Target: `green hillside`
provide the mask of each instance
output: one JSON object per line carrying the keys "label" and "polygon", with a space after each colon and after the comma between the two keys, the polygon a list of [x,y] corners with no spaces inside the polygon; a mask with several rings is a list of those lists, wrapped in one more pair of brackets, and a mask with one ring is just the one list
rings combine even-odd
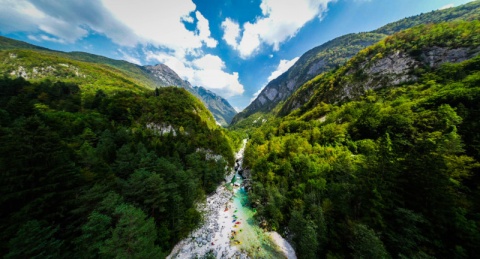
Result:
{"label": "green hillside", "polygon": [[[304,87],[313,86],[315,93],[304,107],[281,119],[272,119],[253,132],[246,151],[245,164],[249,167],[253,182],[250,196],[257,209],[257,218],[264,221],[270,229],[285,231],[291,238],[299,258],[346,258],[474,258],[480,251],[480,188],[480,135],[477,130],[480,119],[480,55],[457,63],[445,63],[432,67],[417,67],[414,71],[416,80],[369,89],[363,88],[375,74],[363,74],[377,58],[386,57],[392,53],[405,52],[420,58],[422,50],[434,47],[444,47],[448,49],[467,48],[472,56],[479,49],[480,21],[421,26],[398,33],[361,52],[346,64],[335,71],[318,77]],[[350,98],[341,98],[344,93],[350,94]]]}
{"label": "green hillside", "polygon": [[6,37],[0,36],[0,50],[13,49],[25,49],[44,50],[50,50],[45,48],[36,46],[25,42],[21,41],[14,40]]}
{"label": "green hillside", "polygon": [[[250,105],[233,118],[233,124],[237,124],[250,116],[260,112],[265,113],[271,113],[271,111],[279,111],[278,105],[289,98],[295,91],[310,80],[322,73],[330,71],[342,65],[360,51],[366,47],[374,44],[383,38],[394,33],[417,25],[443,22],[459,20],[480,20],[480,1],[477,0],[470,3],[453,8],[438,10],[427,13],[414,16],[391,23],[371,32],[344,35],[312,49],[303,54],[297,62],[286,72],[277,78],[268,83],[264,90],[259,95]],[[298,107],[297,103],[282,110],[280,115],[283,115]]]}
{"label": "green hillside", "polygon": [[[389,24],[375,31],[341,36],[307,52],[286,73],[269,83],[253,104],[234,118],[234,125],[224,130],[217,122],[228,123],[236,112],[225,100],[202,87],[193,87],[166,65],[143,66],[82,52],[57,52],[0,36],[0,234],[0,256],[4,258],[165,258],[182,239],[192,244],[173,253],[182,257],[225,257],[226,249],[210,250],[214,244],[228,244],[243,249],[239,233],[261,239],[244,252],[253,257],[270,245],[264,238],[269,231],[277,231],[292,245],[298,258],[477,258],[480,252],[480,53],[480,0],[462,6],[423,14]],[[216,191],[234,167],[241,185]],[[248,139],[243,157],[232,152]],[[202,212],[208,194],[210,211]],[[224,230],[230,235],[219,237],[215,233]],[[194,233],[203,222],[208,222],[200,232]],[[251,234],[247,224],[255,225]],[[234,251],[241,259],[245,255]]]}
{"label": "green hillside", "polygon": [[[472,57],[480,53],[480,40],[475,35],[480,32],[480,21],[460,22],[444,23],[437,26],[429,25],[423,25],[398,33],[383,40],[376,44],[361,51],[344,66],[332,72],[320,75],[305,84],[283,104],[279,114],[285,115],[292,111],[294,106],[299,106],[297,113],[301,113],[312,108],[321,102],[335,103],[357,97],[372,89],[395,85],[396,77],[405,77],[404,81],[397,84],[413,81],[435,67],[432,67],[430,55],[432,51],[442,53],[435,57],[438,60],[450,58],[448,53],[456,55],[463,54],[462,58]],[[412,62],[400,71],[388,65],[394,65],[397,69],[405,61]],[[401,61],[396,63],[385,63],[386,60],[396,60]],[[368,73],[369,69],[376,73]]]}
{"label": "green hillside", "polygon": [[[14,40],[0,36],[0,51],[10,51],[4,52],[5,60],[4,65],[0,65],[0,74],[11,73],[18,70],[19,66],[22,66],[26,73],[27,77],[42,78],[47,75],[52,78],[62,73],[75,72],[69,69],[58,67],[59,62],[64,62],[63,65],[76,61],[88,63],[87,67],[92,65],[95,70],[101,69],[105,71],[104,76],[107,80],[111,78],[106,73],[120,74],[122,76],[140,86],[150,89],[161,87],[171,86],[182,87],[204,102],[207,107],[215,117],[216,121],[226,128],[236,112],[226,100],[210,91],[203,91],[199,92],[198,89],[193,89],[189,82],[183,80],[172,70],[164,65],[158,65],[164,69],[157,71],[150,66],[141,66],[125,61],[112,59],[101,56],[83,52],[63,52],[55,51],[29,44],[25,42]],[[43,67],[36,67],[38,64],[34,62],[37,54],[45,65],[53,65],[56,69],[64,72],[39,73],[32,75],[33,69],[38,69]],[[18,56],[14,53],[21,50],[34,50],[34,52],[22,52],[21,59],[17,59],[15,63],[11,57]],[[78,82],[86,83],[86,80],[79,79]],[[95,74],[99,72],[88,71],[87,73]],[[97,82],[97,78],[93,78],[93,82]],[[116,84],[112,81],[109,85]],[[22,62],[26,62],[26,68]]]}
{"label": "green hillside", "polygon": [[6,258],[70,258],[74,257],[89,258],[129,258],[133,256],[143,258],[161,258],[166,256],[175,243],[184,237],[200,223],[202,217],[195,206],[223,180],[226,166],[233,166],[234,160],[232,146],[239,141],[216,124],[211,114],[199,100],[184,89],[172,87],[149,90],[147,84],[118,69],[103,64],[74,60],[50,51],[8,49],[0,51],[0,72],[3,76],[0,80],[0,227],[1,236],[0,254]]}

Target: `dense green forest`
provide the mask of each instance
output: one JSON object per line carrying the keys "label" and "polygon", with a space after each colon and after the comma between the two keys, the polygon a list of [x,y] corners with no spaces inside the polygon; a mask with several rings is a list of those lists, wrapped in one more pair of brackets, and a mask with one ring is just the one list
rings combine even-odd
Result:
{"label": "dense green forest", "polygon": [[[67,53],[57,52],[0,37],[0,206],[0,257],[12,258],[165,258],[176,243],[189,235],[204,219],[196,207],[224,181],[225,173],[235,165],[233,153],[248,133],[249,139],[244,158],[244,175],[251,178],[248,185],[249,205],[255,207],[255,221],[266,230],[276,230],[292,243],[299,258],[476,258],[480,253],[480,24],[477,12],[480,0],[464,6],[413,17],[383,27],[373,32],[345,35],[308,52],[290,72],[306,82],[307,68],[320,59],[327,62],[320,74],[303,84],[289,97],[241,120],[227,130],[217,126],[212,115],[199,100],[183,88],[169,87],[153,89],[155,83],[140,66],[80,52]],[[379,69],[386,59],[405,59],[410,66],[396,74]],[[437,22],[457,19],[470,20],[436,24],[423,24],[427,21]],[[429,59],[430,52],[436,53],[435,60]],[[456,62],[435,62],[444,59]]]}
{"label": "dense green forest", "polygon": [[163,88],[152,91],[130,91],[128,87],[107,91],[99,89],[92,95],[84,94],[84,90],[74,83],[44,79],[31,82],[22,78],[12,79],[5,77],[0,80],[0,176],[0,224],[1,240],[0,253],[7,258],[70,258],[74,255],[86,258],[100,257],[105,258],[162,258],[177,241],[186,236],[202,219],[195,206],[223,180],[226,166],[233,166],[233,142],[239,139],[228,137],[226,131],[216,126],[211,115],[201,103],[184,89],[176,88]]}
{"label": "dense green forest", "polygon": [[[434,258],[475,258],[480,252],[480,135],[478,131],[480,116],[480,55],[459,63],[445,63],[438,67],[419,66],[412,72],[418,80],[395,86],[370,90],[361,88],[369,75],[346,73],[391,52],[406,51],[413,56],[419,55],[421,50],[436,46],[452,49],[466,47],[479,50],[480,23],[476,21],[421,26],[396,34],[362,51],[344,66],[330,73],[323,74],[303,86],[312,89],[314,93],[305,105],[284,117],[271,118],[252,133],[245,155],[245,165],[250,168],[253,182],[250,197],[258,212],[257,219],[267,223],[269,229],[278,230],[292,240],[299,258]],[[359,82],[357,94],[345,99],[339,96],[351,82]]]}

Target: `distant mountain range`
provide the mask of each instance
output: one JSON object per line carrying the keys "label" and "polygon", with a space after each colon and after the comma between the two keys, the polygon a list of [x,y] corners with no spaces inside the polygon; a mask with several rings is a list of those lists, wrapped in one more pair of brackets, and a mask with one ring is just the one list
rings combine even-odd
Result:
{"label": "distant mountain range", "polygon": [[[391,23],[371,32],[350,34],[339,37],[312,49],[303,54],[295,64],[288,70],[277,78],[269,82],[254,101],[241,112],[236,115],[231,124],[235,124],[252,115],[258,112],[269,113],[280,103],[286,100],[299,88],[310,80],[323,73],[334,69],[344,64],[351,58],[361,50],[396,32],[421,24],[436,23],[457,20],[475,20],[480,18],[480,1],[475,1],[458,7],[435,11],[410,17]],[[291,102],[289,109],[283,109],[284,112],[300,107]]]}
{"label": "distant mountain range", "polygon": [[53,50],[37,46],[24,42],[0,36],[0,50],[13,49],[25,49],[53,53],[58,56],[76,60],[105,65],[112,67],[121,71],[131,77],[137,80],[137,82],[148,88],[153,88],[169,86],[177,86],[185,89],[200,99],[211,112],[218,124],[224,127],[227,127],[237,113],[233,107],[225,99],[202,87],[192,87],[189,82],[180,78],[177,73],[167,66],[163,64],[159,64],[154,66],[140,66],[126,61],[111,59],[106,57],[83,52],[71,52],[67,53]]}

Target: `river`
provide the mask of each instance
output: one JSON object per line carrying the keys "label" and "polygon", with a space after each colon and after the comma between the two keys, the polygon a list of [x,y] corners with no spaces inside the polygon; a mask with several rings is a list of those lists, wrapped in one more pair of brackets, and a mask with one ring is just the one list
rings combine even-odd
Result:
{"label": "river", "polygon": [[238,172],[242,170],[243,156],[247,140],[244,139],[240,150],[236,154],[236,163],[235,170],[228,172],[225,179],[225,183],[218,187],[215,193],[207,197],[206,202],[199,205],[199,210],[203,211],[204,219],[203,224],[186,238],[178,243],[167,258],[203,258],[209,255],[216,258],[296,258],[295,253],[289,243],[285,240],[276,232],[266,232],[256,225],[253,218],[256,211],[249,206],[248,195],[243,186],[243,180]]}

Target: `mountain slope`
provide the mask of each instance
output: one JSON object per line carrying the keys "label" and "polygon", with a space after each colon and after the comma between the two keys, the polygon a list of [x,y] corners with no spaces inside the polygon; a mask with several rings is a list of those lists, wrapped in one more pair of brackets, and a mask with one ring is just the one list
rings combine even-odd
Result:
{"label": "mountain slope", "polygon": [[387,35],[382,34],[368,33],[361,33],[359,34],[351,34],[340,37],[328,42],[309,51],[302,55],[296,63],[286,72],[281,75],[277,78],[269,82],[254,101],[234,118],[233,122],[236,123],[243,118],[247,117],[252,114],[259,111],[267,112],[273,109],[277,104],[290,96],[297,88],[310,79],[319,74],[341,65],[363,48],[377,42]]}
{"label": "mountain slope", "polygon": [[98,62],[88,62],[70,58],[64,53],[33,49],[15,49],[0,50],[0,154],[0,256],[8,258],[70,258],[74,257],[91,258],[103,257],[110,258],[164,258],[177,241],[187,236],[201,221],[201,216],[194,205],[215,189],[224,178],[226,166],[233,166],[234,160],[230,138],[225,130],[215,124],[215,120],[199,99],[184,89],[177,87],[164,87],[153,90],[150,83],[132,77],[121,69]]}
{"label": "mountain slope", "polygon": [[309,88],[312,92],[304,96],[307,101],[305,105],[285,116],[268,121],[252,132],[244,157],[245,174],[251,178],[250,198],[257,211],[257,217],[266,228],[285,232],[292,242],[299,258],[473,258],[480,252],[480,205],[480,134],[478,130],[480,115],[480,21],[423,25],[397,33],[362,51],[337,70],[323,74],[308,82],[300,89]]}
{"label": "mountain slope", "polygon": [[384,26],[374,31],[367,33],[350,34],[335,39],[311,50],[307,52],[286,72],[277,78],[268,83],[256,99],[233,119],[233,123],[237,123],[243,119],[259,111],[265,112],[269,112],[280,102],[285,100],[302,85],[319,74],[330,70],[343,64],[360,50],[367,46],[374,44],[387,35],[419,24],[436,23],[444,21],[459,20],[476,20],[480,19],[480,1],[476,1],[458,7],[434,11],[404,19]]}
{"label": "mountain slope", "polygon": [[167,66],[163,64],[157,64],[159,65],[152,66],[148,65],[143,67],[157,80],[157,81],[159,85],[164,86],[174,86],[181,87],[187,90],[192,93],[192,88],[191,84],[187,81],[183,80],[179,77],[177,73]]}
{"label": "mountain slope", "polygon": [[199,97],[206,106],[212,113],[215,119],[220,125],[224,127],[228,126],[231,122],[233,118],[237,113],[235,109],[228,103],[228,101],[203,87],[194,86],[193,89],[193,93]]}
{"label": "mountain slope", "polygon": [[[479,21],[468,23],[463,22],[443,23],[437,26],[427,25],[419,26],[388,37],[380,42],[361,51],[344,66],[332,73],[319,76],[304,85],[285,102],[279,114],[287,114],[293,110],[300,107],[300,113],[310,109],[322,102],[327,103],[339,103],[357,98],[369,91],[386,87],[412,83],[418,81],[424,72],[439,68],[443,63],[457,63],[477,56],[480,52],[480,40],[470,36],[480,32]],[[421,37],[424,33],[429,33],[429,37]],[[438,29],[436,33],[432,32],[432,27]]]}
{"label": "mountain slope", "polygon": [[46,55],[53,55],[56,57],[98,64],[99,66],[110,67],[114,70],[128,76],[130,80],[134,79],[136,83],[145,87],[152,89],[159,87],[172,86],[182,87],[200,99],[208,108],[212,107],[211,111],[218,122],[225,127],[231,122],[232,113],[237,113],[226,100],[211,93],[207,95],[204,91],[204,96],[198,94],[192,87],[188,81],[183,80],[171,69],[168,66],[161,64],[154,66],[141,66],[122,60],[116,60],[101,56],[83,52],[69,52],[69,53],[54,51],[19,41],[0,36],[0,50],[5,50],[24,49],[41,51]]}
{"label": "mountain slope", "polygon": [[185,89],[200,99],[212,113],[215,119],[218,123],[224,127],[228,126],[233,118],[237,113],[234,109],[228,102],[228,101],[212,92],[202,87],[192,87],[189,82],[180,78],[177,73],[164,64],[159,64],[154,66],[144,66],[145,69],[156,79],[158,84],[162,86],[176,86],[181,87]]}

